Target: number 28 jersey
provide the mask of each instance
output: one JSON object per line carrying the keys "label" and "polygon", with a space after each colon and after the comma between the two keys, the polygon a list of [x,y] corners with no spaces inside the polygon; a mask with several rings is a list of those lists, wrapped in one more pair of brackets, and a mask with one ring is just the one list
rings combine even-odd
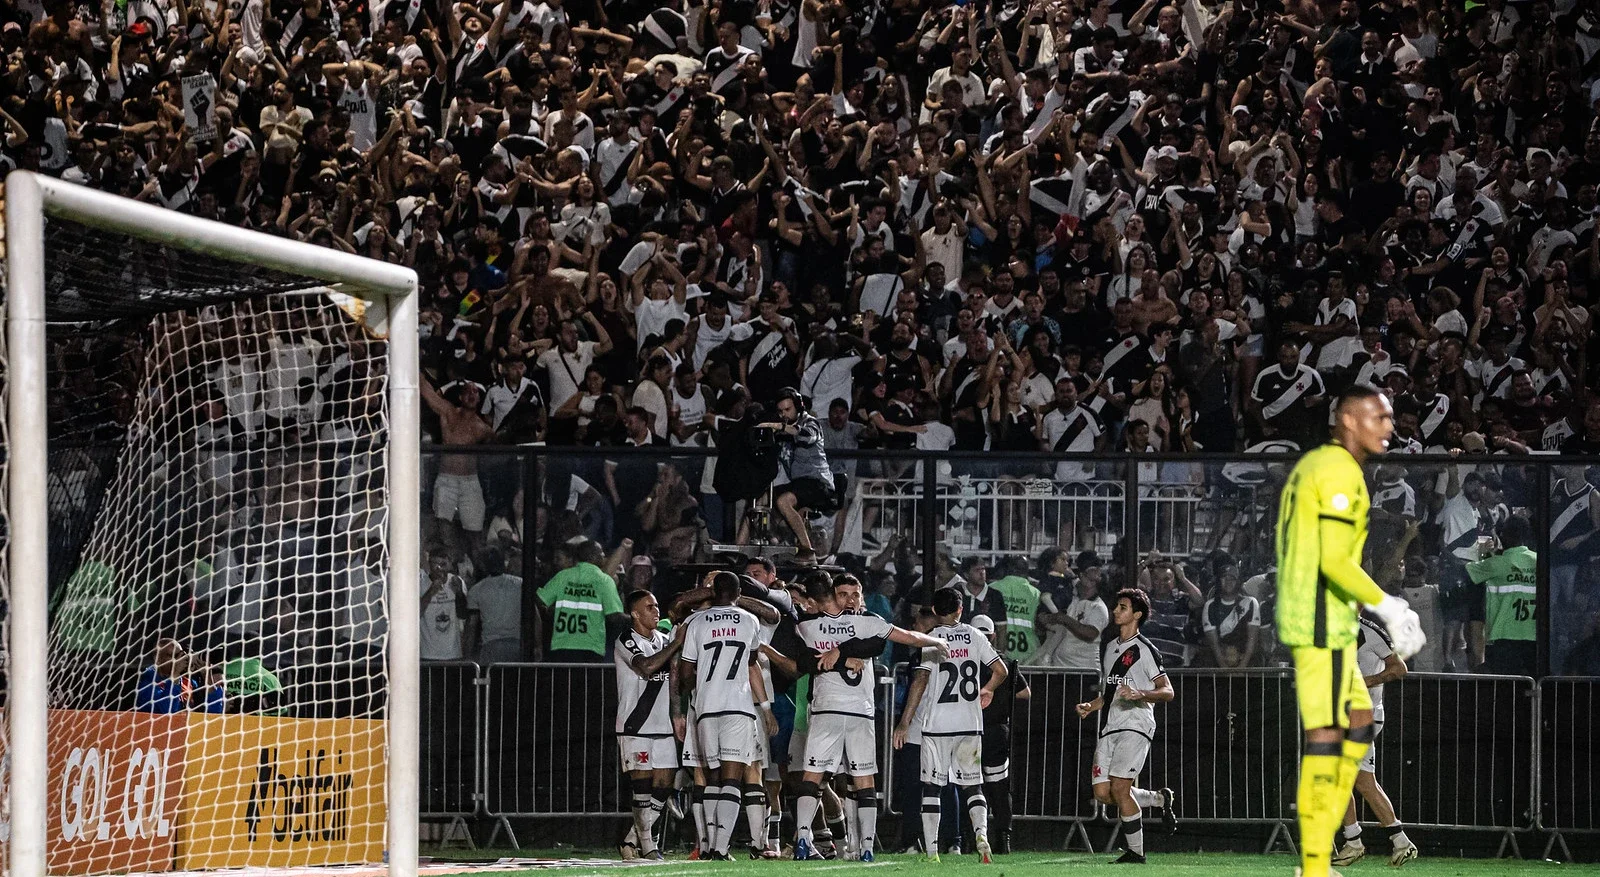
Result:
{"label": "number 28 jersey", "polygon": [[693,701],[696,716],[700,718],[735,714],[756,717],[755,706],[748,668],[758,650],[761,634],[761,624],[754,615],[736,606],[718,606],[698,612],[689,618],[681,660],[695,666],[696,680]]}
{"label": "number 28 jersey", "polygon": [[983,729],[982,709],[979,700],[982,670],[1000,657],[985,635],[964,623],[933,628],[929,635],[945,640],[949,648],[949,657],[940,662],[930,651],[918,668],[931,674],[922,700],[931,702],[922,714],[924,736],[961,736],[981,734]]}
{"label": "number 28 jersey", "polygon": [[[868,718],[875,716],[875,667],[869,660],[861,671],[822,672],[813,676],[809,715],[839,714]],[[802,618],[796,629],[804,642],[816,652],[826,652],[849,640],[887,637],[892,626],[879,616],[868,614],[824,615]]]}

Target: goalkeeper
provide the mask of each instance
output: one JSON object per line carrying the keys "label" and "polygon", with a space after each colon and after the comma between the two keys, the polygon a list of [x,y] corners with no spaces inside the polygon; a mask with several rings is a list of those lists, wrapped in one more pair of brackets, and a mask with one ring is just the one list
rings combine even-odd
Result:
{"label": "goalkeeper", "polygon": [[1277,627],[1281,641],[1292,650],[1296,671],[1296,688],[1305,738],[1297,800],[1301,833],[1302,877],[1328,877],[1330,853],[1362,761],[1374,737],[1372,706],[1356,657],[1360,604],[1367,604],[1384,623],[1401,658],[1411,657],[1426,642],[1417,615],[1401,599],[1385,594],[1360,567],[1370,502],[1360,464],[1385,451],[1394,425],[1390,401],[1371,388],[1357,386],[1344,393],[1336,403],[1333,441],[1302,456],[1282,490],[1276,536],[1278,570]]}

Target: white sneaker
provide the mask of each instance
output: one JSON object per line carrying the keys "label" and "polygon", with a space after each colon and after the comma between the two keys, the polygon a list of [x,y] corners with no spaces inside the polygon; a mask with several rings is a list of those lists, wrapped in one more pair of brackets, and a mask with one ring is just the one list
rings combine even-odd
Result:
{"label": "white sneaker", "polygon": [[1344,842],[1343,846],[1336,851],[1331,860],[1333,864],[1343,866],[1351,865],[1362,859],[1366,854],[1366,850],[1362,841],[1358,839],[1351,839]]}
{"label": "white sneaker", "polygon": [[1403,866],[1406,862],[1414,860],[1419,857],[1419,850],[1415,844],[1409,844],[1401,846],[1396,846],[1389,860],[1389,864],[1394,867],[1398,867]]}

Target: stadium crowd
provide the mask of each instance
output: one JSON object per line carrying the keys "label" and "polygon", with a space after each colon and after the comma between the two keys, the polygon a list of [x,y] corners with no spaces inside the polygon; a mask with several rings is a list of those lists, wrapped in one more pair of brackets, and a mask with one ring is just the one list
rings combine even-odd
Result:
{"label": "stadium crowd", "polygon": [[[776,423],[785,388],[796,388],[829,453],[876,449],[1211,453],[1308,449],[1327,434],[1327,399],[1357,381],[1380,387],[1396,407],[1394,451],[1497,455],[1600,451],[1600,408],[1590,404],[1600,173],[1600,8],[1570,0],[1490,3],[1069,0],[712,2],[201,0],[0,0],[2,161],[208,218],[413,266],[421,279],[429,436],[439,444],[721,448],[721,459],[659,464],[634,455],[541,457],[540,498],[524,497],[513,458],[447,455],[430,460],[430,600],[467,602],[485,578],[483,624],[501,623],[508,658],[545,653],[501,613],[532,593],[512,584],[525,540],[547,552],[583,535],[628,589],[747,534],[744,508],[793,457],[763,453],[757,424]],[[1436,667],[1475,665],[1462,651],[1483,607],[1467,567],[1534,504],[1522,468],[1503,461],[1421,471],[1393,462],[1374,475],[1393,587],[1438,589],[1436,628],[1452,632]],[[1047,519],[1043,542],[980,544],[924,573],[910,546],[871,526],[853,563],[887,613],[949,580],[987,594],[986,557],[1053,596],[1036,647],[1052,656],[1083,636],[1069,606],[1117,593],[1132,565],[1071,524]],[[1138,564],[1154,598],[1151,638],[1172,643],[1172,662],[1268,663],[1271,573],[1235,561],[1251,520],[1210,521],[1213,543]],[[1599,475],[1577,467],[1557,480],[1551,540],[1565,654],[1600,655],[1600,607],[1587,573],[1600,549]],[[1273,487],[1274,467],[1235,478],[1206,467],[1161,464],[1149,481],[1207,496]],[[939,476],[1042,479],[1049,494],[1106,476],[1091,464],[1002,472],[994,462]],[[850,475],[896,481],[909,470],[873,461],[838,466]],[[830,515],[842,498],[830,488],[798,496],[803,509]]]}

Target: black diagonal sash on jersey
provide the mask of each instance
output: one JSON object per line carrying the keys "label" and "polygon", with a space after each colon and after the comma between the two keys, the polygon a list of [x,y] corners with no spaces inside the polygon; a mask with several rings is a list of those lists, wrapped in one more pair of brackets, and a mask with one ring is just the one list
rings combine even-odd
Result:
{"label": "black diagonal sash on jersey", "polygon": [[609,178],[604,181],[602,188],[604,193],[608,198],[616,193],[627,179],[630,166],[639,148],[639,143],[633,143],[629,149],[622,154],[621,158]]}
{"label": "black diagonal sash on jersey", "polygon": [[1286,410],[1303,396],[1310,387],[1310,379],[1302,374],[1297,372],[1276,398],[1264,404],[1261,413],[1266,420],[1277,416]]}
{"label": "black diagonal sash on jersey", "polygon": [[1067,452],[1072,450],[1072,445],[1079,435],[1088,428],[1088,418],[1093,415],[1076,407],[1073,412],[1076,416],[1073,420],[1064,430],[1053,446],[1054,452]]}
{"label": "black diagonal sash on jersey", "polygon": [[665,680],[657,678],[651,678],[641,692],[638,700],[633,709],[624,721],[622,734],[630,736],[637,735],[650,718],[656,703],[664,687]]}
{"label": "black diagonal sash on jersey", "polygon": [[1496,371],[1484,380],[1485,394],[1492,397],[1496,395],[1498,389],[1508,381],[1514,371],[1513,365],[1509,360],[1504,365],[1496,367]]}

